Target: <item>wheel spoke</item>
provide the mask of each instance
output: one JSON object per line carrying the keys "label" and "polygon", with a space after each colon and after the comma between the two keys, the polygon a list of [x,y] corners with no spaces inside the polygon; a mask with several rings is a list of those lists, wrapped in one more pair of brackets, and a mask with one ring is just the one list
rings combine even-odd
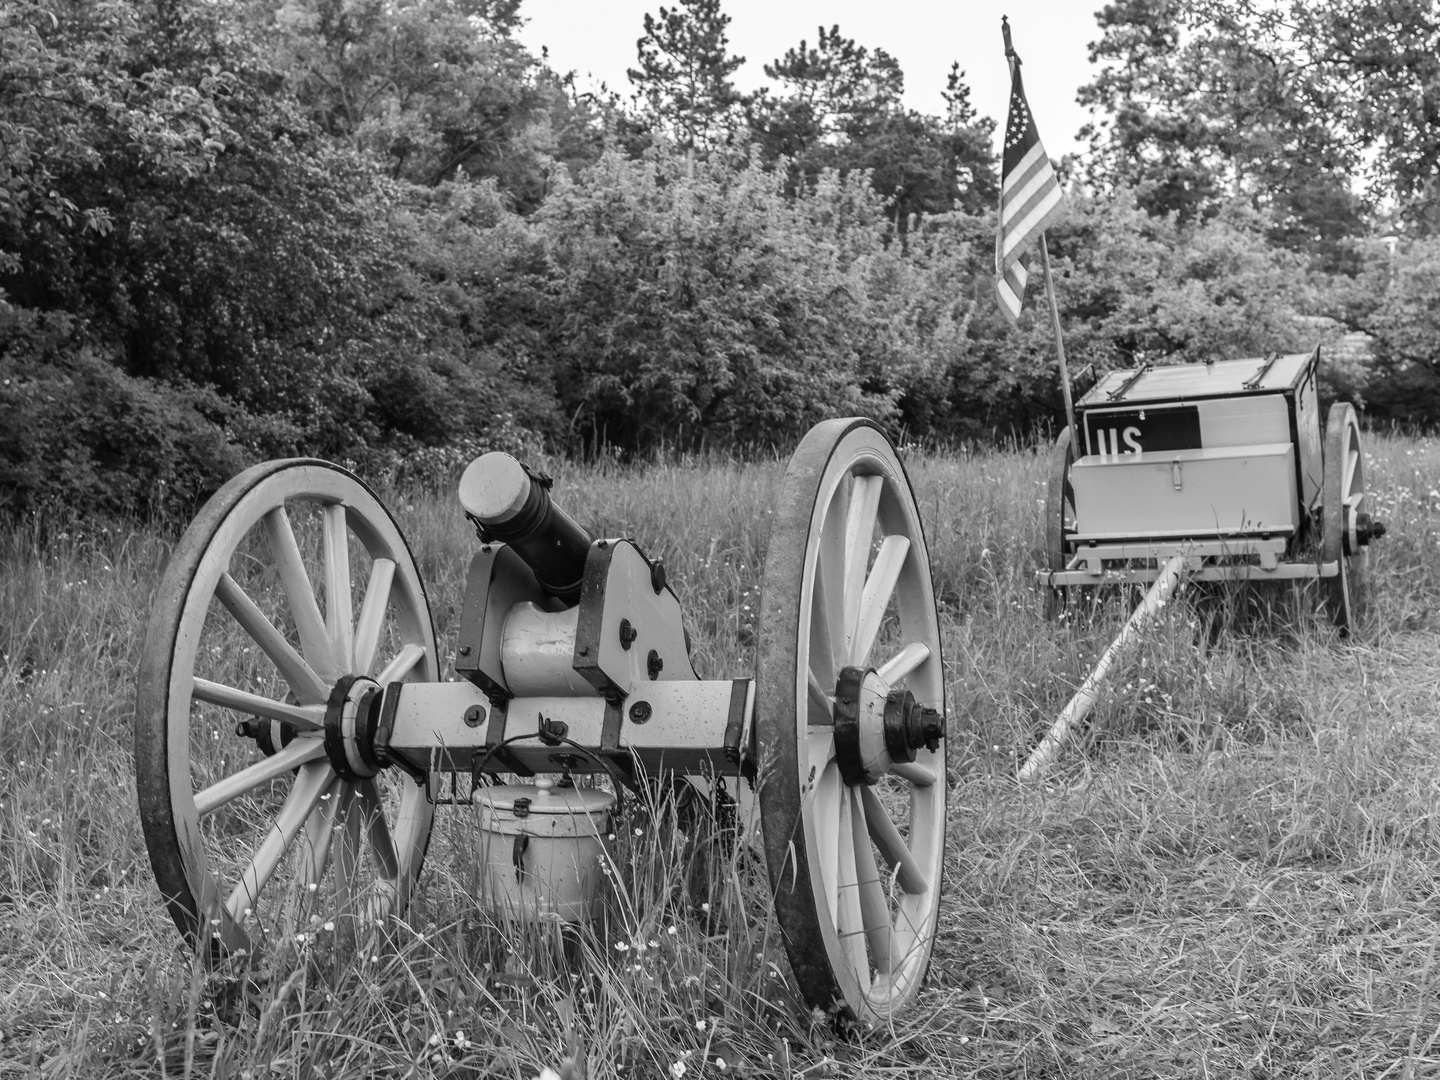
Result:
{"label": "wheel spoke", "polygon": [[827,510],[818,541],[816,572],[814,576],[809,632],[809,666],[815,670],[822,685],[835,685],[843,658],[846,627],[844,621],[844,533],[846,494],[842,485]]}
{"label": "wheel spoke", "polygon": [[215,595],[251,638],[272,661],[301,704],[322,704],[327,700],[329,688],[304,659],[289,643],[227,571],[219,578]]}
{"label": "wheel spoke", "polygon": [[930,657],[931,652],[928,646],[919,642],[912,642],[904,647],[901,651],[877,669],[877,674],[881,680],[893,687],[913,672]]}
{"label": "wheel spoke", "polygon": [[890,769],[891,774],[906,780],[917,787],[923,788],[932,786],[936,781],[935,771],[930,766],[915,762],[909,763],[893,763]]}
{"label": "wheel spoke", "polygon": [[836,931],[841,947],[849,966],[860,982],[862,993],[868,993],[870,986],[870,966],[866,953],[865,921],[862,910],[855,843],[854,801],[850,791],[842,785],[839,803],[839,828],[837,862],[838,875],[835,914]]}
{"label": "wheel spoke", "polygon": [[383,687],[390,683],[403,680],[425,657],[425,650],[418,644],[410,643],[403,646],[400,651],[375,678]]}
{"label": "wheel spoke", "polygon": [[862,789],[866,822],[870,836],[888,866],[897,872],[897,882],[903,891],[913,896],[926,892],[930,886],[924,874],[897,828],[886,812],[877,795],[868,786]]}
{"label": "wheel spoke", "polygon": [[818,726],[833,725],[833,699],[824,689],[812,668],[808,674],[807,700],[808,704],[808,724]]}
{"label": "wheel spoke", "polygon": [[867,661],[910,548],[910,539],[897,534],[885,536],[864,587],[858,621],[855,625],[853,640],[849,654],[849,663],[863,667]]}
{"label": "wheel spoke", "polygon": [[291,725],[300,731],[317,731],[323,726],[325,705],[293,705],[201,678],[194,677],[192,695],[196,699],[263,718],[275,720]]}
{"label": "wheel spoke", "polygon": [[399,861],[388,824],[384,814],[384,807],[373,777],[357,783],[356,792],[360,810],[365,816],[372,850],[383,876],[394,879],[399,877],[400,869]]}
{"label": "wheel spoke", "polygon": [[335,876],[336,910],[338,914],[353,915],[359,910],[356,902],[360,891],[359,878],[361,855],[361,831],[363,824],[359,802],[353,784],[345,783],[338,795],[341,805],[337,813],[336,825],[332,831],[336,848],[334,863]]}
{"label": "wheel spoke", "polygon": [[832,725],[817,725],[807,732],[807,759],[809,767],[816,770],[816,777],[835,757],[835,743]]}
{"label": "wheel spoke", "polygon": [[836,763],[831,761],[818,769],[817,778],[810,792],[816,837],[815,857],[818,861],[824,888],[824,901],[829,916],[833,919],[837,911],[837,904],[840,808],[845,795],[845,788]]}
{"label": "wheel spoke", "polygon": [[300,640],[302,655],[314,665],[321,665],[321,675],[335,674],[329,639],[289,518],[284,508],[280,506],[268,512],[264,519],[276,570],[290,602],[290,608]]}
{"label": "wheel spoke", "polygon": [[318,891],[326,869],[340,802],[336,786],[321,797],[321,801],[311,813],[292,847],[296,857],[295,886],[287,892],[282,909],[281,926],[285,934],[292,934],[302,927],[305,911]]}
{"label": "wheel spoke", "polygon": [[309,738],[294,741],[274,754],[252,764],[196,793],[194,797],[197,813],[202,818],[239,797],[270,781],[282,776],[300,766],[324,756],[325,752],[321,739]]}
{"label": "wheel spoke", "polygon": [[226,908],[231,918],[238,923],[247,909],[252,908],[323,795],[337,777],[327,761],[316,761],[302,766],[281,810],[227,899]]}
{"label": "wheel spoke", "polygon": [[873,542],[880,497],[884,483],[883,476],[855,476],[845,525],[844,600],[844,627],[848,633],[857,627],[866,571]]}
{"label": "wheel spoke", "polygon": [[385,558],[375,558],[357,622],[354,645],[354,671],[368,676],[372,671],[388,605],[396,566],[395,561]]}
{"label": "wheel spoke", "polygon": [[891,917],[888,903],[870,843],[866,820],[867,814],[861,803],[859,793],[851,789],[852,840],[855,853],[860,907],[871,959],[878,973],[887,974],[893,970]]}
{"label": "wheel spoke", "polygon": [[338,783],[311,813],[295,845],[299,863],[297,875],[299,899],[317,891],[325,871],[341,801]]}
{"label": "wheel spoke", "polygon": [[351,591],[352,587],[349,551],[349,538],[345,505],[338,503],[325,505],[323,514],[324,552],[324,571],[327,629],[336,664],[342,673],[353,669],[354,624]]}

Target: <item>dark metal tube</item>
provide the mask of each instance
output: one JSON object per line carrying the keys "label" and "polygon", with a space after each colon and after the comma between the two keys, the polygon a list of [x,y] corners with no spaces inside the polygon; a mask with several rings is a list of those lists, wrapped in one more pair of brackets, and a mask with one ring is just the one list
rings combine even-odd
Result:
{"label": "dark metal tube", "polygon": [[469,517],[478,525],[484,538],[509,545],[531,567],[544,591],[571,606],[579,601],[586,558],[594,538],[550,500],[548,477],[533,472],[511,455],[493,451],[479,457],[467,467],[460,483],[459,498]]}

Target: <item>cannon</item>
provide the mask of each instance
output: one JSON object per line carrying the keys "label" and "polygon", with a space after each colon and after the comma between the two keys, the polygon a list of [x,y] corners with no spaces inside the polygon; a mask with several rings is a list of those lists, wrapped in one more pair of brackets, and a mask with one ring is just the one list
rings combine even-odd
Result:
{"label": "cannon", "polygon": [[1130,621],[1021,770],[1022,780],[1039,776],[1067,735],[1084,717],[1109,666],[1185,582],[1321,581],[1329,618],[1343,636],[1358,632],[1366,615],[1368,546],[1387,532],[1367,501],[1364,461],[1355,409],[1339,401],[1328,410],[1322,440],[1316,379],[1321,354],[1318,345],[1313,352],[1112,371],[1075,402],[1075,431],[1065,427],[1051,451],[1045,510],[1045,566],[1036,573],[1049,618],[1064,612],[1075,592],[1110,583],[1139,583],[1150,589]]}
{"label": "cannon", "polygon": [[576,801],[574,776],[605,772],[623,786],[669,775],[742,778],[754,788],[774,909],[798,986],[809,1005],[872,1021],[892,1017],[916,997],[928,966],[938,917],[946,816],[945,682],[938,619],[921,517],[902,464],[886,436],[867,419],[825,420],[801,441],[781,482],[763,574],[755,672],[733,678],[699,679],[690,661],[682,604],[664,570],[632,537],[593,537],[550,499],[550,479],[503,453],[484,454],[465,471],[458,496],[478,535],[460,609],[452,677],[444,671],[421,571],[396,519],[364,481],[337,465],[314,459],[277,460],[244,470],[207,502],[177,544],[153,603],[138,674],[134,749],[142,825],[156,881],[179,932],[206,959],[263,950],[276,932],[313,908],[372,923],[403,917],[420,876],[440,794],[468,776],[510,830],[517,876],[523,878],[538,809],[555,835],[597,831]]}

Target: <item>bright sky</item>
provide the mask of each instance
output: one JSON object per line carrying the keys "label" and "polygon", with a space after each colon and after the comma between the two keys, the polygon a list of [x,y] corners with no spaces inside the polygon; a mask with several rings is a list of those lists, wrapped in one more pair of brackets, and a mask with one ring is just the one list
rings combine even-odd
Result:
{"label": "bright sky", "polygon": [[[1103,0],[954,0],[946,4],[911,0],[722,0],[722,11],[730,16],[730,50],[748,61],[735,78],[738,89],[751,90],[765,82],[763,66],[803,40],[815,44],[817,26],[838,24],[843,35],[870,49],[882,48],[896,58],[906,77],[906,106],[926,114],[943,115],[942,93],[952,60],[960,63],[979,113],[997,121],[997,144],[1003,133],[1009,85],[1000,26],[1001,15],[1009,15],[1014,45],[1022,59],[1027,97],[1045,146],[1053,158],[1082,148],[1073,138],[1089,116],[1074,100],[1078,87],[1093,77],[1086,46],[1099,37],[1094,15]],[[636,64],[636,43],[643,33],[643,14],[676,5],[674,0],[523,0],[521,12],[529,21],[519,37],[535,54],[547,46],[552,69],[576,72],[583,90],[587,74],[628,98],[632,88],[625,71]]]}

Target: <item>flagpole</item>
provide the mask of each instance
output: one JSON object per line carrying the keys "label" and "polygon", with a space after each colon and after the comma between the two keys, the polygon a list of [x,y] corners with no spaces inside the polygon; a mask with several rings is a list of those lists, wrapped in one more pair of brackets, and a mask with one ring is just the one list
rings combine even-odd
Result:
{"label": "flagpole", "polygon": [[[1079,435],[1075,421],[1071,387],[1061,331],[1061,327],[1048,250],[1046,235],[1042,232],[1039,239],[1046,288],[1051,314],[1053,331],[1059,367],[1061,387],[1066,419],[1070,432],[1072,445],[1079,445]],[[1013,83],[1015,67],[1019,62],[1019,56],[1013,48],[1008,18],[1002,15],[1002,32],[1007,59]]]}
{"label": "flagpole", "polygon": [[1061,323],[1053,281],[1046,234],[1041,232],[1039,240],[1045,283],[1049,304],[1059,368],[1064,407],[1072,445],[1080,446],[1080,436],[1076,426],[1071,387],[1061,331]]}

